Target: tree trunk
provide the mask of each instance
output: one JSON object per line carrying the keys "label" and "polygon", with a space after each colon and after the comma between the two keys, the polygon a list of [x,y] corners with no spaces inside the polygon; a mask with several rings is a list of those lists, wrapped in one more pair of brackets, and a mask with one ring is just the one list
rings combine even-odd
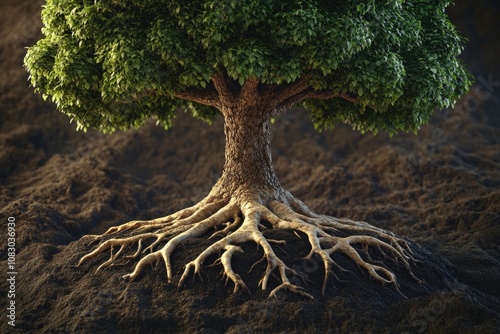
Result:
{"label": "tree trunk", "polygon": [[271,124],[270,119],[271,111],[251,104],[240,104],[235,107],[222,110],[225,122],[224,128],[226,141],[225,145],[225,161],[222,175],[212,191],[219,195],[232,197],[238,196],[243,192],[261,197],[276,196],[276,192],[282,192],[283,190],[276,176],[272,166],[271,147]]}
{"label": "tree trunk", "polygon": [[[270,293],[271,297],[281,290],[286,289],[309,298],[313,297],[289,278],[304,277],[285,263],[275,252],[271,243],[286,245],[286,240],[268,240],[263,232],[269,228],[299,232],[306,235],[311,247],[309,259],[315,254],[322,259],[325,274],[322,289],[324,295],[330,275],[336,269],[345,272],[332,258],[332,254],[341,253],[349,258],[361,268],[365,268],[372,278],[383,284],[397,284],[395,274],[381,262],[373,263],[368,252],[369,246],[383,258],[392,257],[394,262],[402,264],[413,278],[418,281],[411,271],[410,262],[415,260],[407,242],[391,233],[372,226],[366,223],[318,215],[282,188],[272,167],[271,150],[271,127],[270,120],[276,109],[269,105],[258,101],[266,101],[266,97],[258,94],[258,80],[249,80],[235,97],[228,89],[220,88],[224,105],[219,109],[224,116],[226,141],[224,169],[222,175],[208,196],[195,205],[168,216],[148,221],[133,221],[110,229],[104,234],[111,234],[140,228],[140,233],[124,238],[110,238],[92,252],[81,258],[78,265],[109,249],[112,257],[97,268],[109,267],[121,253],[132,245],[137,243],[137,251],[128,257],[133,259],[150,250],[136,265],[133,272],[122,277],[135,279],[147,265],[164,261],[169,282],[174,277],[171,254],[187,238],[198,238],[208,234],[212,237],[222,237],[211,244],[193,260],[187,263],[179,282],[180,287],[191,273],[199,274],[205,260],[217,253],[225,275],[235,284],[235,291],[241,288],[250,291],[237,272],[232,268],[231,263],[234,254],[243,252],[241,245],[247,242],[254,242],[262,248],[268,265],[259,284],[265,291],[274,271],[279,273],[279,283]],[[145,250],[141,253],[143,240],[154,240]],[[360,253],[360,247],[353,248],[355,244],[362,244],[364,252]],[[115,246],[121,246],[117,252],[112,252]],[[263,226],[262,221],[267,222],[267,226]]]}

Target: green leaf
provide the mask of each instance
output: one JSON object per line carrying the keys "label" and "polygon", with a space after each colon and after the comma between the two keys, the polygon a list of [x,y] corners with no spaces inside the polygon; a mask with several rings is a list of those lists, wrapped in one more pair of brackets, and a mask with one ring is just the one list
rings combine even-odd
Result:
{"label": "green leaf", "polygon": [[226,74],[232,86],[242,85],[248,77],[257,77],[264,85],[274,85],[280,91],[306,75],[310,88],[356,97],[356,103],[338,99],[304,101],[317,129],[329,129],[344,121],[361,131],[413,131],[429,120],[434,110],[449,105],[470,88],[470,77],[457,57],[463,48],[460,38],[444,12],[449,1],[412,0],[308,1],[231,0],[217,1],[104,1],[48,0],[42,12],[43,38],[27,51],[25,62],[32,86],[45,98],[50,97],[61,111],[72,117],[81,129],[95,127],[107,132],[142,125],[147,118],[155,117],[162,126],[169,126],[176,108],[189,108],[194,116],[209,121],[216,115],[213,109],[175,98],[176,93],[185,90],[203,91],[214,89],[210,79],[215,72]]}

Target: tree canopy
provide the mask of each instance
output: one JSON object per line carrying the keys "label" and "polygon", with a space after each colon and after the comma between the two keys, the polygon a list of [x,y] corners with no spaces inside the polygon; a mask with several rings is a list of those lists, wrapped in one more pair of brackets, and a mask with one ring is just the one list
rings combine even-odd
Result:
{"label": "tree canopy", "polygon": [[197,117],[210,121],[218,113],[203,97],[216,92],[211,77],[223,74],[237,90],[250,78],[258,78],[260,88],[292,91],[283,107],[301,104],[307,108],[317,129],[330,129],[342,121],[361,131],[415,131],[428,120],[435,109],[450,106],[470,86],[470,79],[457,56],[461,51],[461,39],[444,12],[450,1],[436,0],[293,0],[289,1],[273,0],[48,0],[42,12],[44,38],[28,49],[25,61],[32,85],[45,97],[50,96],[60,110],[77,122],[79,128],[96,127],[106,132],[138,126],[151,117],[167,128],[177,108],[187,108]]}

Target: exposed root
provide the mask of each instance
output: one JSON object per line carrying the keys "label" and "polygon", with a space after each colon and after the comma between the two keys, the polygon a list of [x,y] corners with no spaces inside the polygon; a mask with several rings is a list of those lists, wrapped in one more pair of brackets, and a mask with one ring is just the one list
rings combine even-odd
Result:
{"label": "exposed root", "polygon": [[[311,247],[309,260],[315,255],[320,258],[325,269],[322,290],[324,294],[331,274],[335,277],[337,272],[349,272],[333,260],[334,253],[342,253],[370,275],[370,277],[382,284],[392,284],[398,288],[395,274],[381,261],[376,261],[371,258],[369,250],[374,249],[384,258],[403,266],[414,279],[419,281],[412,273],[411,264],[415,262],[412,252],[407,242],[393,234],[365,223],[319,215],[312,212],[302,203],[288,193],[279,199],[268,201],[264,204],[259,198],[247,199],[215,200],[209,196],[196,205],[169,216],[149,221],[133,221],[123,225],[109,229],[104,235],[118,234],[127,231],[134,235],[122,238],[118,237],[103,241],[95,250],[81,258],[78,265],[96,257],[105,251],[110,250],[110,258],[99,266],[96,271],[114,264],[118,258],[135,259],[145,255],[136,263],[134,271],[122,277],[134,280],[147,265],[164,261],[167,278],[170,283],[173,277],[171,258],[172,253],[183,240],[211,233],[209,238],[220,237],[193,260],[187,263],[178,284],[180,288],[192,273],[201,277],[203,264],[212,255],[218,255],[216,263],[222,265],[224,275],[234,283],[234,291],[242,290],[250,292],[240,275],[233,270],[232,263],[234,254],[243,252],[240,245],[246,242],[254,242],[263,249],[267,267],[259,283],[263,290],[267,289],[271,277],[278,277],[278,285],[270,292],[270,296],[275,296],[280,291],[285,289],[309,298],[313,297],[301,287],[291,282],[289,278],[304,278],[303,274],[287,266],[276,254],[271,244],[285,244],[285,240],[273,240],[265,238],[262,231],[266,229],[262,222],[264,221],[274,229],[284,229],[305,234]],[[147,240],[151,243],[143,250],[143,243]],[[130,254],[124,255],[130,249]]]}

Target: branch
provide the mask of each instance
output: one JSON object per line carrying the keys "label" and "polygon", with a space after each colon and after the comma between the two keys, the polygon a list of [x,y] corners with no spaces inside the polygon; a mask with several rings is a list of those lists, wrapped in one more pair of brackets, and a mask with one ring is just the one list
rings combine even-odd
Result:
{"label": "branch", "polygon": [[330,91],[314,91],[305,98],[310,99],[308,98],[317,99],[330,99],[335,97],[339,97],[342,98],[347,101],[353,103],[357,103],[358,101],[355,95],[351,93],[346,93],[336,94]]}
{"label": "branch", "polygon": [[356,103],[358,102],[356,98],[353,94],[349,93],[344,93],[338,94],[328,90],[316,91],[311,88],[309,88],[293,96],[282,102],[276,107],[275,111],[275,115],[279,114],[287,110],[306,99],[331,99],[337,97],[343,98],[343,99],[352,103]]}
{"label": "branch", "polygon": [[354,104],[354,103],[358,103],[358,99],[357,98],[354,94],[350,93],[342,93],[344,94],[340,94],[336,96],[342,98],[345,100]]}
{"label": "branch", "polygon": [[[218,108],[220,104],[220,100],[216,91],[212,89],[202,90],[189,89],[184,91],[178,92],[173,94],[174,97],[195,102],[205,105],[212,106]],[[135,97],[131,99],[125,100],[115,100],[111,103],[118,104],[126,104],[132,102],[138,101],[142,98],[156,94],[158,94],[158,90],[149,90],[143,92]]]}
{"label": "branch", "polygon": [[200,90],[188,89],[174,94],[173,96],[178,98],[195,102],[205,105],[214,107],[219,108],[220,106],[220,101],[218,93],[212,89]]}
{"label": "branch", "polygon": [[308,82],[311,76],[309,75],[305,75],[298,80],[277,90],[275,93],[275,97],[279,104],[283,102],[287,100],[294,96],[299,94],[309,88]]}
{"label": "branch", "polygon": [[212,81],[215,88],[219,95],[220,102],[224,105],[233,105],[234,103],[234,95],[231,90],[230,87],[229,83],[226,76],[220,72],[216,72],[211,78],[211,82]]}

